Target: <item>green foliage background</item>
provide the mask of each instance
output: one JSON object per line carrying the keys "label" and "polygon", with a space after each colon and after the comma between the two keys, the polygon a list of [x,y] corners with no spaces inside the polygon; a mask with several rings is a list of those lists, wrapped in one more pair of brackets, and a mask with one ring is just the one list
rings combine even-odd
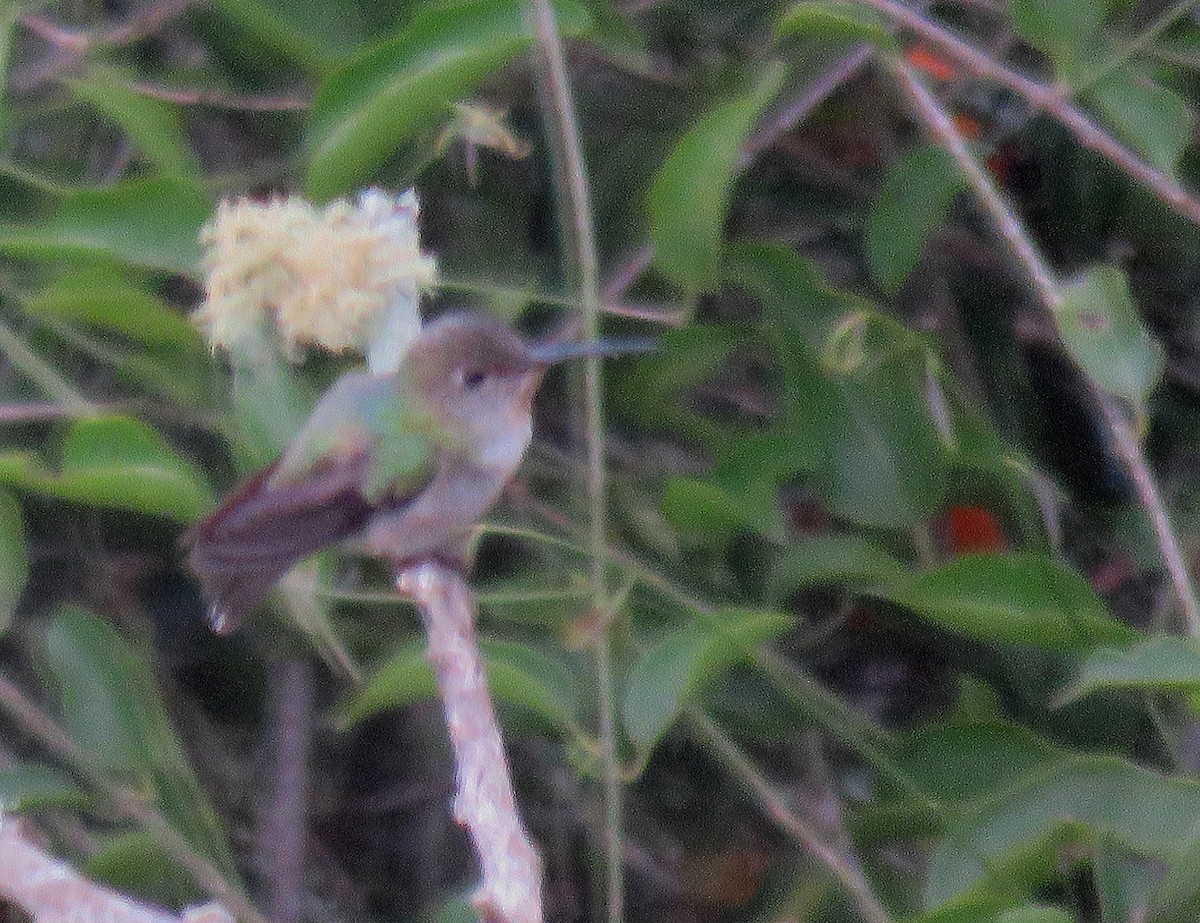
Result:
{"label": "green foliage background", "polygon": [[[1105,0],[963,0],[900,8],[890,0],[702,3],[563,0],[554,10],[567,40],[605,284],[605,331],[660,334],[659,352],[606,370],[609,629],[589,597],[580,380],[562,374],[542,390],[537,438],[515,487],[486,525],[477,574],[484,648],[528,825],[545,850],[549,920],[604,916],[602,766],[619,766],[629,920],[1185,921],[1200,909],[1200,762],[1196,750],[1200,658],[1186,572],[1197,552],[1199,204],[1194,140],[1200,36],[1194,5]],[[563,322],[580,310],[574,240],[547,82],[524,5],[516,0],[253,0],[8,3],[0,19],[0,513],[0,802],[31,817],[55,849],[96,879],[168,907],[240,893],[276,920],[461,919],[473,871],[448,813],[453,774],[417,620],[371,562],[330,554],[297,568],[271,607],[232,639],[213,638],[176,546],[182,530],[281,444],[345,361],[309,355],[301,365],[227,369],[185,317],[201,298],[198,232],[221,197],[299,193],[321,202],[371,186],[420,190],[424,236],[445,277],[429,309],[488,309],[530,330]],[[489,104],[532,152],[516,160],[455,134],[457,102]],[[939,134],[903,75],[929,91],[951,134]],[[597,631],[612,640],[611,676],[598,677]],[[308,844],[300,874],[279,858],[297,840]],[[597,732],[605,706],[617,719],[615,750]],[[1022,242],[1050,266],[1040,289]],[[1003,218],[979,205],[999,189]]]}

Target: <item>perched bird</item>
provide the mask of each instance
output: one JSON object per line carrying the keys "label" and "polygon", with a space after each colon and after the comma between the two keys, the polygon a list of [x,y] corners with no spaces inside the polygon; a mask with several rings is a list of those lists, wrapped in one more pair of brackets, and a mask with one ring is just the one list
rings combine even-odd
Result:
{"label": "perched bird", "polygon": [[549,365],[567,358],[621,355],[648,350],[645,341],[527,342],[495,319],[463,313],[440,318],[423,329],[398,370],[385,376],[355,370],[344,374],[318,402],[311,415],[279,459],[238,486],[218,509],[183,536],[188,561],[211,605],[209,623],[219,633],[231,632],[297,561],[331,544],[354,539],[365,553],[399,565],[429,557],[460,561],[472,527],[484,516],[519,465],[532,437],[532,399]]}

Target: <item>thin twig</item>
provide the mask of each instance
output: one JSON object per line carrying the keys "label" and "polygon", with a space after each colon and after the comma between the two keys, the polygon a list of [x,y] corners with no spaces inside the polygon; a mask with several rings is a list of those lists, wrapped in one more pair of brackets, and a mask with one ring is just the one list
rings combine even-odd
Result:
{"label": "thin twig", "polygon": [[49,402],[31,402],[27,403],[0,404],[0,425],[7,424],[26,424],[60,420],[66,417],[72,416],[71,412],[60,404]]}
{"label": "thin twig", "polygon": [[[856,47],[809,83],[791,100],[778,109],[749,136],[735,166],[735,174],[740,174],[750,167],[758,156],[799,125],[821,104],[857,73],[871,56],[872,45],[864,44]],[[611,273],[603,288],[603,298],[606,303],[618,302],[653,262],[654,253],[653,246],[647,242],[638,247]]]}
{"label": "thin twig", "polygon": [[7,355],[11,363],[43,391],[57,402],[70,416],[89,417],[98,415],[99,410],[93,403],[84,397],[64,378],[30,349],[16,332],[0,320],[0,351]]}
{"label": "thin twig", "polygon": [[[597,357],[586,360],[584,376],[587,465],[586,487],[589,513],[589,546],[592,558],[589,573],[593,609],[600,618],[595,640],[598,683],[599,736],[602,755],[602,777],[608,916],[610,923],[620,923],[624,915],[624,893],[621,774],[617,749],[610,615],[606,599],[605,549],[606,543],[606,496],[601,365]],[[598,338],[602,306],[598,258],[589,188],[581,136],[561,38],[549,0],[530,0],[537,39],[545,62],[554,123],[563,159],[569,213],[572,221],[585,337],[590,341]]]}
{"label": "thin twig", "polygon": [[1157,169],[1094,122],[1090,116],[1072,103],[1057,89],[1031,79],[1005,66],[983,51],[962,40],[918,11],[895,0],[860,0],[866,4],[887,15],[947,53],[973,72],[1001,84],[1021,96],[1035,109],[1045,112],[1069,130],[1079,144],[1103,156],[1137,182],[1143,185],[1168,206],[1194,223],[1200,225],[1200,202],[1173,179]]}
{"label": "thin twig", "polygon": [[270,666],[270,689],[274,735],[273,784],[262,844],[270,886],[269,912],[273,923],[299,923],[303,918],[303,904],[306,891],[305,862],[309,787],[308,756],[312,730],[313,684],[312,667],[306,657],[288,653]]}
{"label": "thin twig", "polygon": [[891,914],[876,895],[855,857],[828,843],[815,826],[803,818],[788,805],[787,800],[762,774],[754,764],[720,728],[698,709],[688,709],[689,721],[711,747],[729,771],[744,783],[777,826],[825,865],[851,895],[862,919],[868,923],[892,923]]}
{"label": "thin twig", "polygon": [[[891,58],[889,67],[927,129],[953,158],[1014,258],[1025,274],[1041,303],[1052,319],[1061,306],[1063,298],[1057,277],[1041,256],[1015,212],[996,187],[989,175],[972,154],[966,141],[958,131],[949,115],[927,88],[914,69],[899,58]],[[1181,548],[1149,464],[1129,425],[1111,397],[1107,395],[1083,372],[1117,452],[1151,521],[1167,571],[1180,603],[1190,635],[1200,635],[1200,603],[1197,599]]]}
{"label": "thin twig", "polygon": [[168,87],[139,81],[124,84],[127,88],[138,95],[184,106],[200,106],[238,111],[267,112],[306,111],[312,104],[311,97],[294,95],[290,96],[233,96],[209,89]]}
{"label": "thin twig", "polygon": [[113,782],[104,772],[97,770],[74,740],[6,678],[0,675],[0,708],[17,724],[37,740],[51,753],[68,764],[107,800],[120,813],[139,825],[150,834],[167,855],[188,871],[202,889],[230,910],[244,923],[270,923],[253,906],[239,888],[229,882],[213,863],[194,849],[157,810],[136,792]]}
{"label": "thin twig", "polygon": [[541,923],[543,916],[541,888],[542,862],[518,815],[501,734],[488,688],[474,625],[477,609],[463,576],[434,563],[420,563],[396,575],[397,590],[414,601],[421,612],[428,640],[428,657],[434,669],[455,757],[457,789],[454,805],[455,818],[468,831],[480,861],[482,880],[473,901],[483,920],[493,923]]}

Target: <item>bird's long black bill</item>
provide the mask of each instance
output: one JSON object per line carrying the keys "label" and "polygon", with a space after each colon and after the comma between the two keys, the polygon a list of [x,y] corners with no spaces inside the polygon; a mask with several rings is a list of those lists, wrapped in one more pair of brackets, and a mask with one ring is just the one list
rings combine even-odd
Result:
{"label": "bird's long black bill", "polygon": [[543,340],[530,344],[527,348],[528,358],[534,362],[549,365],[568,360],[591,357],[612,358],[650,353],[656,350],[658,345],[654,339],[643,337],[624,337],[581,342],[577,341]]}

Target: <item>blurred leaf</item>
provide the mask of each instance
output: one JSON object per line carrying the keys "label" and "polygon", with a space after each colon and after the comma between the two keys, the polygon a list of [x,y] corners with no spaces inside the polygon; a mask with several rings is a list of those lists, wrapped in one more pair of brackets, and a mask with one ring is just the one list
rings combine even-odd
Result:
{"label": "blurred leaf", "polygon": [[[576,726],[579,717],[578,678],[560,662],[525,644],[483,638],[480,643],[490,690],[498,702],[527,709],[559,729],[570,729]],[[436,693],[434,673],[426,658],[425,643],[422,637],[408,642],[370,677],[362,690],[346,708],[347,723],[354,724],[376,713],[433,697]]]}
{"label": "blurred leaf", "polygon": [[121,892],[139,899],[170,907],[182,907],[203,902],[205,895],[192,880],[189,874],[167,855],[149,833],[139,831],[111,836],[83,863],[83,871],[87,876]]}
{"label": "blurred leaf", "polygon": [[622,715],[625,727],[634,743],[642,749],[650,749],[669,728],[686,702],[719,673],[746,657],[749,648],[781,633],[795,624],[792,616],[752,610],[730,610],[717,613],[700,624],[692,624],[670,632],[642,654],[630,672],[622,705]]}
{"label": "blurred leaf", "polygon": [[871,41],[884,46],[894,45],[894,39],[889,35],[881,18],[874,10],[848,0],[803,0],[785,10],[776,24],[776,34],[780,36],[797,34],[815,36],[826,41]]}
{"label": "blurred leaf", "polygon": [[40,223],[28,226],[0,224],[0,252],[16,256],[69,260],[73,258],[104,257],[130,265],[196,275],[200,259],[199,230],[209,216],[210,204],[197,186],[177,179],[132,180],[104,188],[72,190],[62,195],[56,215]]}
{"label": "blurred leaf", "polygon": [[648,198],[648,205],[655,266],[662,275],[691,294],[712,289],[718,282],[719,252],[739,152],[764,107],[775,97],[783,83],[785,70],[781,64],[771,64],[746,95],[716,107],[688,130],[656,173]]}
{"label": "blurred leaf", "polygon": [[1099,903],[1101,923],[1120,923],[1139,918],[1145,920],[1151,897],[1163,876],[1160,868],[1154,863],[1114,842],[1111,836],[1102,834],[1096,847],[1093,862],[1093,875]]}
{"label": "blurred leaf", "polygon": [[1109,12],[1109,0],[1010,0],[1010,7],[1017,32],[1032,45],[1046,53],[1054,62],[1061,78],[1067,76],[1081,64],[1090,60],[1102,45],[1097,40]]}
{"label": "blurred leaf", "polygon": [[34,457],[26,453],[0,453],[0,483],[69,500],[105,507],[159,515],[185,522],[192,521],[208,511],[214,503],[212,492],[195,465],[178,455],[158,433],[138,420],[118,416],[77,420],[68,431],[58,472],[48,470]]}
{"label": "blurred leaf", "polygon": [[1022,907],[1014,908],[1004,911],[996,917],[996,923],[1075,923],[1075,918],[1056,907],[1041,905],[1028,905]]}
{"label": "blurred leaf", "polygon": [[1200,839],[1196,839],[1171,862],[1157,890],[1149,903],[1148,919],[1153,923],[1194,923],[1200,913]]}
{"label": "blurred leaf", "polygon": [[786,547],[783,556],[773,569],[770,581],[769,598],[779,601],[796,590],[817,584],[844,583],[854,586],[876,584],[897,578],[904,574],[905,568],[901,561],[865,536],[849,533],[805,536],[797,539]]}
{"label": "blurred leaf", "polygon": [[671,478],[666,485],[663,502],[663,514],[677,531],[706,537],[716,542],[725,542],[741,529],[753,530],[777,542],[786,540],[786,526],[777,507],[774,488],[769,481],[760,481],[758,486],[763,488],[761,495],[746,493],[736,497],[717,484],[689,478]]}
{"label": "blurred leaf", "polygon": [[1153,166],[1171,176],[1175,175],[1180,158],[1192,139],[1194,118],[1189,102],[1173,91],[1154,82],[1145,74],[1128,65],[1108,75],[1085,94],[1086,99],[1094,106],[1122,140],[1144,156]]}
{"label": "blurred leaf", "polygon": [[1081,667],[1078,676],[1057,698],[1055,704],[1059,707],[1078,700],[1098,690],[1125,689],[1200,691],[1200,644],[1194,639],[1158,633],[1146,638],[1127,650],[1103,648],[1091,652]]}
{"label": "blurred leaf", "polygon": [[1048,769],[1040,770],[952,824],[933,852],[926,889],[926,906],[932,908],[997,879],[1012,885],[1016,875],[1028,892],[1036,889],[1050,869],[1022,876],[1012,868],[1022,852],[1048,842],[1071,826],[1111,835],[1116,841],[1140,853],[1170,859],[1193,843],[1200,825],[1200,784],[1170,779],[1112,757],[1071,757]]}
{"label": "blurred leaf", "polygon": [[885,181],[867,221],[866,232],[866,253],[869,268],[876,282],[887,292],[896,292],[917,264],[930,236],[940,229],[952,202],[965,187],[965,179],[949,154],[939,147],[928,145],[908,153],[892,170]]}
{"label": "blurred leaf", "polygon": [[942,502],[947,481],[948,459],[946,449],[925,405],[924,368],[911,356],[887,354],[890,347],[883,342],[866,346],[865,363],[875,367],[867,374],[837,375],[834,380],[843,415],[837,420],[825,466],[816,473],[815,482],[830,506],[841,515],[863,525],[881,528],[907,528],[924,521]]}
{"label": "blurred leaf", "polygon": [[26,586],[29,571],[28,548],[25,532],[23,512],[19,503],[7,492],[0,491],[0,635],[8,630]]}
{"label": "blurred leaf", "polygon": [[92,66],[80,77],[69,80],[68,85],[75,95],[88,104],[103,117],[117,125],[137,149],[165,175],[182,177],[200,174],[200,165],[189,144],[177,107],[170,103],[140,95],[129,87],[126,75],[115,69],[102,66]]}
{"label": "blurred leaf", "polygon": [[68,775],[57,769],[48,766],[31,764],[19,764],[0,769],[0,802],[6,811],[27,812],[43,806],[68,807],[80,807],[87,803],[87,797]]}
{"label": "blurred leaf", "polygon": [[1137,632],[1110,618],[1102,602],[1086,579],[1049,556],[1032,553],[967,555],[941,566],[876,589],[874,594],[903,606],[946,628],[984,641],[1027,645],[1059,650],[1088,650],[1099,645],[1127,643],[1138,636]]}
{"label": "blurred leaf", "polygon": [[[469,0],[422,9],[398,36],[359,55],[322,81],[311,112],[308,143],[311,154],[305,184],[309,195],[323,201],[363,183],[403,144],[449,116],[452,103],[471,94],[483,79],[532,45],[520,0]],[[580,33],[589,21],[582,6],[564,0],[556,5],[559,29],[568,36]]]}
{"label": "blurred leaf", "polygon": [[635,422],[647,429],[660,429],[701,443],[726,447],[730,446],[729,428],[690,408],[684,392],[710,380],[722,369],[736,349],[754,343],[754,335],[741,329],[698,324],[668,331],[661,337],[659,351],[632,363],[632,369],[624,372],[614,388],[616,403]]}
{"label": "blurred leaf", "polygon": [[311,70],[324,70],[333,66],[344,56],[355,50],[367,36],[359,5],[351,0],[214,0],[217,10],[237,27],[252,35],[264,44]]}
{"label": "blurred leaf", "polygon": [[1124,275],[1116,266],[1097,266],[1062,286],[1063,299],[1053,314],[1064,342],[1074,359],[1103,390],[1142,406],[1161,376],[1163,365],[1162,351],[1141,323]]}
{"label": "blurred leaf", "polygon": [[167,821],[201,853],[215,862],[231,884],[239,880],[220,824],[195,778],[157,692],[146,654],[137,652],[110,626],[82,608],[64,607],[55,614],[44,637],[45,660],[60,690],[63,724],[73,739],[103,772],[116,775],[147,794]]}
{"label": "blurred leaf", "polygon": [[115,274],[110,276],[99,269],[75,273],[58,278],[31,298],[23,307],[32,314],[54,317],[117,333],[135,342],[149,346],[167,346],[199,351],[205,347],[197,329],[184,315],[144,288]]}
{"label": "blurred leaf", "polygon": [[1022,726],[996,721],[982,721],[934,725],[905,735],[894,753],[895,762],[931,796],[945,803],[962,805],[981,800],[1003,790],[1035,770],[1060,760],[1065,754],[1034,732]]}

